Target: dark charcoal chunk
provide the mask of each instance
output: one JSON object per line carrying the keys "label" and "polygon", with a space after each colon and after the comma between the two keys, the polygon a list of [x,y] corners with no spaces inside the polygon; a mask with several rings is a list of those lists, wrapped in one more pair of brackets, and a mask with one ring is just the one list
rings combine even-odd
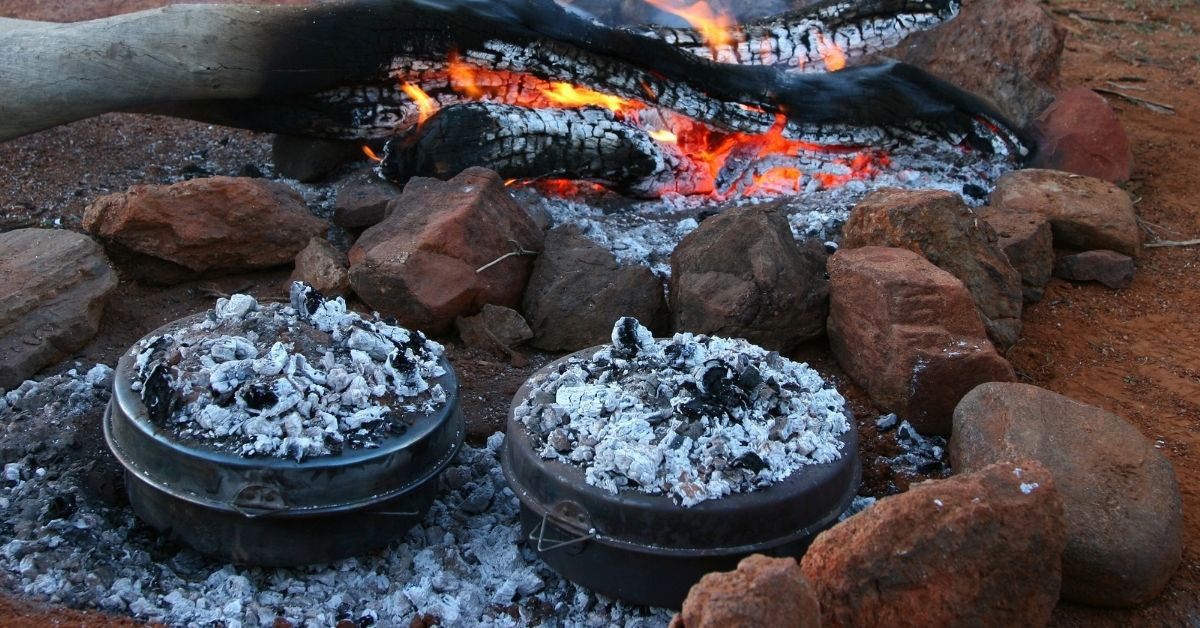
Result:
{"label": "dark charcoal chunk", "polygon": [[310,316],[323,304],[326,299],[323,295],[310,285],[302,282],[294,282],[291,287],[290,292],[290,303],[293,308],[301,318],[306,318]]}
{"label": "dark charcoal chunk", "polygon": [[161,423],[166,423],[182,406],[182,400],[173,389],[169,369],[161,363],[155,363],[144,382],[142,394],[142,399],[151,420]]}
{"label": "dark charcoal chunk", "polygon": [[737,468],[744,468],[756,474],[765,469],[769,466],[764,462],[760,456],[753,452],[747,452],[735,460],[733,466]]}
{"label": "dark charcoal chunk", "polygon": [[248,407],[252,409],[259,410],[272,406],[278,402],[278,396],[269,385],[261,383],[257,383],[243,389],[242,397]]}

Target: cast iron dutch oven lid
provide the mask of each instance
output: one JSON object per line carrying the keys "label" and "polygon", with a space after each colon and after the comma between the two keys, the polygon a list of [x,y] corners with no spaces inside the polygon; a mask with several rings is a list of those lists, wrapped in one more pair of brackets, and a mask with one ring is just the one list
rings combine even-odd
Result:
{"label": "cast iron dutch oven lid", "polygon": [[[734,494],[685,508],[668,497],[627,490],[614,494],[586,483],[583,471],[574,465],[541,458],[526,427],[514,417],[514,409],[530,395],[532,385],[527,381],[517,394],[510,409],[502,461],[505,475],[524,505],[556,527],[609,544],[628,545],[665,554],[685,552],[690,555],[723,554],[740,548],[754,551],[754,547],[804,538],[828,526],[847,506],[857,492],[861,476],[858,455],[858,437],[852,417],[850,429],[839,438],[843,445],[841,458],[831,463],[804,466],[781,482],[747,493]],[[573,357],[589,357],[604,346],[598,346],[567,356],[544,367],[530,382]]]}
{"label": "cast iron dutch oven lid", "polygon": [[[436,476],[454,457],[464,437],[463,419],[458,407],[458,382],[450,365],[443,356],[440,363],[447,373],[430,383],[441,383],[448,401],[432,414],[411,414],[412,422],[404,433],[383,439],[377,448],[346,450],[339,454],[298,461],[271,457],[250,458],[183,444],[151,421],[140,396],[130,388],[135,370],[136,345],[119,360],[114,379],[114,394],[104,425],[107,444],[124,467],[142,480],[178,498],[204,506],[237,511],[248,516],[302,516],[355,509],[402,495]],[[171,323],[146,336],[160,335],[200,320],[204,313]]]}

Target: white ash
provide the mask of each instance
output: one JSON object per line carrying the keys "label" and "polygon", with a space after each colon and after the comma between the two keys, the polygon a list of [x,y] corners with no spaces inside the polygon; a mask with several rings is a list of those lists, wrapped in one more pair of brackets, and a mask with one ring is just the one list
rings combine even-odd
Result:
{"label": "white ash", "polygon": [[840,436],[850,428],[844,398],[812,369],[741,340],[683,333],[659,342],[633,318],[623,318],[614,327],[611,345],[586,358],[577,357],[534,381],[530,396],[514,413],[528,429],[544,457],[581,467],[588,483],[612,492],[632,490],[669,496],[684,507],[736,493],[749,492],[782,481],[807,465],[829,463],[842,457]]}
{"label": "white ash", "polygon": [[[889,153],[890,163],[869,179],[853,178],[836,187],[822,187],[810,178],[800,191],[781,195],[772,190],[752,190],[750,194],[736,194],[732,200],[724,201],[709,196],[668,194],[653,200],[633,200],[609,192],[581,194],[568,198],[529,187],[514,189],[515,196],[532,211],[548,216],[550,225],[573,224],[581,227],[585,235],[609,249],[621,263],[647,265],[659,276],[670,275],[670,256],[676,246],[705,216],[733,207],[778,202],[787,214],[795,239],[802,241],[813,238],[836,245],[842,227],[854,206],[873,191],[885,187],[908,189],[941,189],[959,194],[972,208],[982,205],[998,178],[1012,169],[1012,163],[1002,158],[988,159],[976,153],[966,153],[951,144],[917,137],[908,145],[898,146]],[[843,166],[832,162],[822,169],[837,175],[845,175]]]}
{"label": "white ash", "polygon": [[225,565],[174,544],[143,524],[119,498],[102,499],[91,486],[98,477],[119,477],[119,468],[92,436],[111,393],[111,368],[97,367],[84,376],[79,371],[24,384],[7,394],[0,408],[0,450],[9,479],[0,483],[0,587],[8,594],[35,598],[80,609],[97,609],[173,626],[271,627],[279,618],[297,626],[331,626],[344,618],[363,626],[408,626],[417,616],[434,615],[446,626],[665,626],[671,617],[666,610],[635,608],[590,593],[557,576],[530,550],[520,546],[519,504],[506,484],[498,460],[504,435],[495,434],[484,448],[465,447],[441,477],[439,495],[425,519],[394,545],[368,556],[304,568],[250,568]]}
{"label": "white ash", "polygon": [[415,414],[431,414],[446,402],[446,392],[433,380],[446,373],[440,364],[443,348],[421,334],[349,311],[341,298],[323,299],[310,287],[297,282],[291,289],[291,304],[262,304],[244,293],[220,299],[204,320],[160,336],[143,339],[135,349],[137,373],[132,386],[140,392],[152,420],[172,429],[180,441],[244,456],[270,456],[302,459],[339,453],[346,448],[372,448],[390,435],[403,432]]}

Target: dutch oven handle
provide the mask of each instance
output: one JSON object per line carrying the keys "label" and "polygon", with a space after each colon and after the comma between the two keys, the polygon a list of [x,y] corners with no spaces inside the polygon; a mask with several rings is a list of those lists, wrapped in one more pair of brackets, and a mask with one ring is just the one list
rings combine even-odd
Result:
{"label": "dutch oven handle", "polygon": [[285,500],[282,493],[278,488],[264,485],[249,485],[240,490],[230,505],[235,510],[248,518],[253,518],[285,512],[290,509]]}
{"label": "dutch oven handle", "polygon": [[[586,510],[574,501],[564,500],[557,503],[545,512],[540,522],[529,532],[528,540],[535,543],[536,551],[543,553],[587,542],[595,538],[597,533]],[[548,525],[552,525],[559,530],[576,536],[570,538],[547,538],[546,533]]]}

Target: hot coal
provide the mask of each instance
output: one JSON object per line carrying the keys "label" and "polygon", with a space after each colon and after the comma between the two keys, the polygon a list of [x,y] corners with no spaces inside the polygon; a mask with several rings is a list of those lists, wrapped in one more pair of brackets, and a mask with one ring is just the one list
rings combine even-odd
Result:
{"label": "hot coal", "polygon": [[443,348],[421,334],[350,312],[341,298],[325,299],[310,286],[296,282],[291,292],[290,305],[260,304],[247,294],[221,299],[204,320],[142,342],[136,350],[137,376],[132,386],[139,391],[153,421],[172,431],[180,441],[246,456],[273,456],[300,459],[335,454],[346,448],[371,448],[390,435],[402,433],[413,414],[429,414],[446,402],[446,392],[432,380],[446,373],[439,363]]}
{"label": "hot coal", "polygon": [[543,457],[581,467],[588,483],[609,491],[632,490],[668,496],[685,507],[731,494],[753,491],[784,480],[807,465],[832,462],[842,457],[840,435],[850,429],[844,398],[807,365],[796,363],[744,341],[681,333],[668,340],[657,340],[635,320],[626,317],[615,324],[610,345],[589,356],[572,358],[560,368],[535,378],[529,397],[515,410],[515,416],[528,428]]}

